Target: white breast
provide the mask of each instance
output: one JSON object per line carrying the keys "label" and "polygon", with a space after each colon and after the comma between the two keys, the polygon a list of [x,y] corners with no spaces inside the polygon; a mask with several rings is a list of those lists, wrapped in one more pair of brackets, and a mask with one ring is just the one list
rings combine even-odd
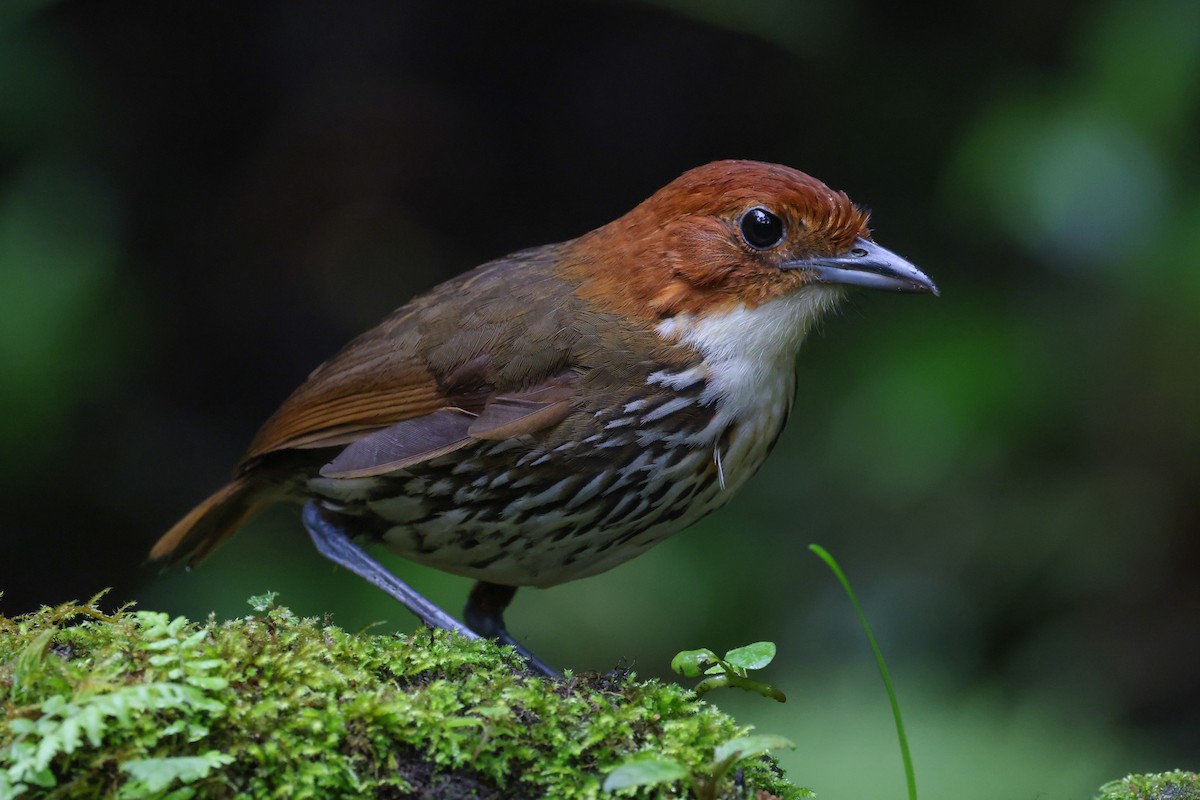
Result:
{"label": "white breast", "polygon": [[[681,314],[659,323],[658,334],[694,348],[703,354],[706,386],[700,402],[717,408],[712,423],[692,438],[691,445],[712,447],[720,465],[725,489],[733,491],[758,468],[786,419],[794,399],[795,359],[803,339],[820,316],[833,308],[842,293],[837,288],[813,287],[751,308],[741,305],[727,312],[701,315]],[[669,385],[691,378],[690,374],[653,374],[649,380]],[[724,451],[718,447],[726,428],[734,432]]]}

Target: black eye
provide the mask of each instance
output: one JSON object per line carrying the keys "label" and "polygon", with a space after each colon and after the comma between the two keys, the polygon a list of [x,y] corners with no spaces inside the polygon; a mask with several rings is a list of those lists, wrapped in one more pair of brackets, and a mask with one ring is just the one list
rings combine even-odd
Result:
{"label": "black eye", "polygon": [[759,207],[749,210],[741,219],[741,232],[746,243],[753,248],[761,250],[768,249],[780,243],[784,237],[784,226],[780,218],[765,209]]}

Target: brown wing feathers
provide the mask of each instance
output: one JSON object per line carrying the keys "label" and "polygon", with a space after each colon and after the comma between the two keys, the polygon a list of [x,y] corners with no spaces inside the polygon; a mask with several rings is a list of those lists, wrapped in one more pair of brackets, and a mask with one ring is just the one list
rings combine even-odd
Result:
{"label": "brown wing feathers", "polygon": [[427,415],[406,420],[386,428],[361,437],[343,449],[341,453],[320,470],[321,476],[332,478],[362,478],[392,472],[456,451],[472,442],[468,430],[476,415],[455,408],[439,410]]}
{"label": "brown wing feathers", "polygon": [[559,423],[570,413],[575,395],[575,391],[572,385],[573,373],[565,373],[540,386],[525,392],[500,395],[491,398],[483,410],[467,429],[470,436],[477,440],[502,440],[532,433]]}
{"label": "brown wing feathers", "polygon": [[[501,298],[507,308],[527,309],[536,304],[522,302],[521,294],[537,295],[551,289],[555,247],[530,251],[477,269],[410,303],[316,370],[264,425],[248,448],[236,479],[195,508],[154,544],[152,558],[201,558],[254,515],[289,492],[299,493],[314,467],[294,467],[312,460],[280,457],[286,451],[344,447],[319,473],[325,477],[347,478],[371,476],[410,467],[483,440],[497,440],[528,434],[556,425],[570,413],[574,397],[570,336],[562,334],[570,309],[559,307],[547,317],[519,312],[502,321],[490,311]],[[452,349],[452,331],[458,332],[461,349]],[[528,348],[530,339],[544,346]],[[510,271],[522,271],[516,281]]]}
{"label": "brown wing feathers", "polygon": [[480,414],[475,414],[457,407],[444,408],[429,414],[405,420],[357,439],[320,470],[321,476],[332,478],[359,478],[389,473],[449,454],[479,440],[501,440],[535,432],[558,423],[569,414],[574,392],[560,381],[521,394],[498,395],[490,399]]}

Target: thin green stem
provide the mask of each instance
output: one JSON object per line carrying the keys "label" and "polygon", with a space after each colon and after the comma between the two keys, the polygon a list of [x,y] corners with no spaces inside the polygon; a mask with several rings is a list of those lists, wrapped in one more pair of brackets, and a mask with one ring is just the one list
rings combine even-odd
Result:
{"label": "thin green stem", "polygon": [[858,616],[875,656],[882,679],[889,699],[895,722],[906,777],[909,800],[917,800],[917,793],[914,769],[898,702],[885,660],[865,614],[851,587],[847,578],[833,557],[824,548],[812,543],[808,548],[827,564],[841,583],[851,602]]}

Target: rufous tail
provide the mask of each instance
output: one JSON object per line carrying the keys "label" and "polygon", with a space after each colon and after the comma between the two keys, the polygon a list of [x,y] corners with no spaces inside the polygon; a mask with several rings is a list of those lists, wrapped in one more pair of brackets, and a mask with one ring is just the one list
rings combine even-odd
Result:
{"label": "rufous tail", "polygon": [[195,507],[160,538],[150,551],[150,557],[156,560],[165,559],[172,563],[187,558],[190,565],[200,561],[222,542],[277,498],[277,489],[269,483],[250,475],[244,475],[235,479]]}

